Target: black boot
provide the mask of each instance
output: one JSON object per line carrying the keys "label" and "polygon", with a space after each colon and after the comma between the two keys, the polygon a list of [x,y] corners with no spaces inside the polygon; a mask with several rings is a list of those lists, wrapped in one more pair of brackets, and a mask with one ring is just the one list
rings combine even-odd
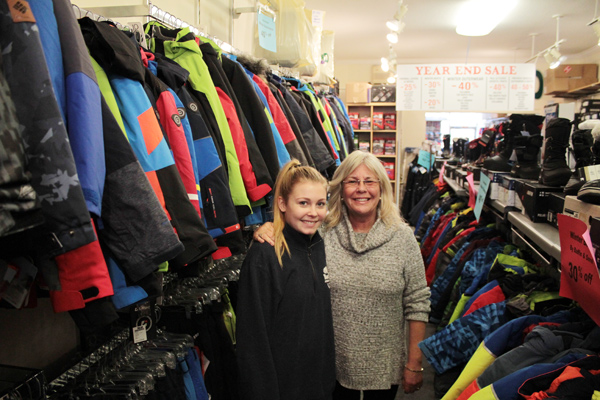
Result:
{"label": "black boot", "polygon": [[447,134],[443,136],[443,142],[442,157],[445,158],[449,158],[451,154],[450,139],[451,135]]}
{"label": "black boot", "polygon": [[545,147],[540,176],[539,177],[539,182],[549,186],[559,187],[563,186],[568,182],[572,172],[566,163],[565,153],[569,143],[569,139],[571,131],[571,121],[565,118],[554,118],[547,124],[545,135]]}
{"label": "black boot", "polygon": [[543,143],[543,138],[539,133],[537,135],[527,136],[518,136],[514,138],[514,149],[517,159],[515,164],[510,171],[512,176],[519,178],[533,180],[539,180],[540,168],[538,161],[539,152]]}
{"label": "black boot", "polygon": [[452,149],[453,151],[453,157],[448,160],[447,163],[449,165],[458,165],[460,162],[463,156],[464,150],[464,146],[467,141],[464,139],[460,138],[454,140]]}
{"label": "black boot", "polygon": [[578,191],[585,182],[584,178],[580,180],[579,169],[587,166],[594,165],[594,155],[592,151],[593,137],[590,130],[576,130],[572,136],[572,141],[573,151],[576,163],[574,172],[572,174],[564,189],[564,193],[567,195],[576,195]]}

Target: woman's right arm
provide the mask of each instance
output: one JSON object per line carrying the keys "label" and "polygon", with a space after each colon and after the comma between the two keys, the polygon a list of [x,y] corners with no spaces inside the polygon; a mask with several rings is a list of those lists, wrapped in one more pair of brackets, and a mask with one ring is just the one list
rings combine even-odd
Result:
{"label": "woman's right arm", "polygon": [[267,242],[272,246],[274,246],[274,237],[273,222],[266,222],[257,229],[255,230],[253,235],[253,239],[261,243]]}

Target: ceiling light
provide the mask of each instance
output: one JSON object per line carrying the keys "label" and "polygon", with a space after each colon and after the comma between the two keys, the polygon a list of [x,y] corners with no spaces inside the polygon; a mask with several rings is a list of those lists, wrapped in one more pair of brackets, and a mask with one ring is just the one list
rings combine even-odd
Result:
{"label": "ceiling light", "polygon": [[471,0],[463,5],[458,14],[458,22],[456,28],[456,33],[465,36],[483,36],[489,34],[509,13],[516,5],[517,0]]}
{"label": "ceiling light", "polygon": [[396,81],[396,77],[395,75],[391,75],[387,78],[387,82],[391,84],[394,84]]}
{"label": "ceiling light", "polygon": [[381,59],[381,68],[384,72],[388,72],[389,70],[389,62],[387,58],[383,57]]}
{"label": "ceiling light", "polygon": [[600,46],[600,20],[598,17],[591,22],[587,25],[592,27],[595,33],[598,38],[598,46]]}
{"label": "ceiling light", "polygon": [[549,66],[550,69],[554,69],[558,67],[561,63],[565,61],[567,57],[566,56],[562,56],[557,47],[551,47],[544,55],[544,57]]}
{"label": "ceiling light", "polygon": [[398,43],[399,38],[398,33],[394,32],[389,32],[386,37],[389,42],[394,44]]}

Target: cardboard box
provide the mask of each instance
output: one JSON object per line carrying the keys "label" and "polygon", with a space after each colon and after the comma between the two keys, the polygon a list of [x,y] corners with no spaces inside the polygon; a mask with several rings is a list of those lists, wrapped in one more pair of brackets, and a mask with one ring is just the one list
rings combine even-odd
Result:
{"label": "cardboard box", "polygon": [[361,117],[360,120],[359,125],[359,129],[362,130],[370,130],[371,128],[371,118],[369,117]]}
{"label": "cardboard box", "polygon": [[516,192],[522,204],[522,213],[530,218],[531,222],[547,222],[548,204],[548,199],[551,192],[563,192],[563,187],[553,187],[544,185],[532,180],[522,180],[518,186]]}
{"label": "cardboard box", "polygon": [[396,140],[394,139],[386,139],[385,141],[384,150],[384,154],[387,155],[396,155]]}
{"label": "cardboard box", "polygon": [[593,217],[600,218],[600,206],[588,203],[578,200],[576,196],[566,196],[564,204],[563,213],[565,214],[581,220],[586,223],[589,229],[591,224],[589,220]]}
{"label": "cardboard box", "polygon": [[558,192],[560,193],[551,193],[548,200],[548,205],[547,222],[554,226],[558,229],[557,215],[563,212],[566,194]]}
{"label": "cardboard box", "polygon": [[446,164],[444,172],[444,176],[448,178],[453,179],[455,168],[456,170],[456,166],[452,165]]}
{"label": "cardboard box", "polygon": [[371,89],[371,102],[396,102],[396,85],[374,85]]}
{"label": "cardboard box", "polygon": [[372,120],[373,130],[383,130],[384,128],[384,119],[383,112],[374,112],[372,116]]}
{"label": "cardboard box", "polygon": [[346,103],[369,103],[371,96],[370,90],[372,85],[367,82],[351,82],[346,84]]}
{"label": "cardboard box", "polygon": [[548,69],[546,72],[546,77],[544,81],[545,91],[546,94],[566,92],[584,87],[597,82],[598,68],[598,64],[564,64],[555,69]]}
{"label": "cardboard box", "polygon": [[463,187],[466,181],[467,172],[460,169],[457,169],[456,171],[455,178],[459,186]]}
{"label": "cardboard box", "polygon": [[373,154],[378,155],[383,155],[385,150],[385,139],[381,138],[375,138],[373,141]]}
{"label": "cardboard box", "polygon": [[384,129],[387,130],[396,130],[396,114],[394,113],[384,113]]}
{"label": "cardboard box", "polygon": [[481,168],[481,173],[486,174],[490,180],[490,185],[488,189],[488,193],[490,200],[497,200],[498,198],[499,188],[502,176],[509,175],[509,172],[493,171],[485,168]]}
{"label": "cardboard box", "polygon": [[467,171],[472,173],[473,175],[474,182],[478,182],[480,181],[481,173],[481,167],[479,167],[469,164],[467,167]]}
{"label": "cardboard box", "polygon": [[360,119],[359,113],[355,112],[349,112],[348,115],[349,120],[351,123],[353,129],[359,129],[359,125]]}
{"label": "cardboard box", "polygon": [[522,209],[522,205],[520,201],[517,201],[518,197],[517,192],[518,187],[522,180],[518,178],[513,177],[507,174],[501,176],[501,180],[499,188],[499,193],[498,200],[507,207],[512,207]]}

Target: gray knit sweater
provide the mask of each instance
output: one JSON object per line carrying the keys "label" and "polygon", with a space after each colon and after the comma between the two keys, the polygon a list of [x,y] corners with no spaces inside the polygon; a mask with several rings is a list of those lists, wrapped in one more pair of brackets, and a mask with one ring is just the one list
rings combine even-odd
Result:
{"label": "gray knit sweater", "polygon": [[418,245],[410,228],[406,224],[390,229],[378,218],[368,234],[355,233],[346,214],[343,220],[335,227],[323,233],[325,242],[327,265],[329,273],[336,351],[336,378],[345,387],[357,390],[376,390],[389,389],[392,384],[400,384],[406,359],[407,335],[405,328],[407,320],[427,321],[430,307],[429,298],[430,291],[426,284],[424,264]]}

